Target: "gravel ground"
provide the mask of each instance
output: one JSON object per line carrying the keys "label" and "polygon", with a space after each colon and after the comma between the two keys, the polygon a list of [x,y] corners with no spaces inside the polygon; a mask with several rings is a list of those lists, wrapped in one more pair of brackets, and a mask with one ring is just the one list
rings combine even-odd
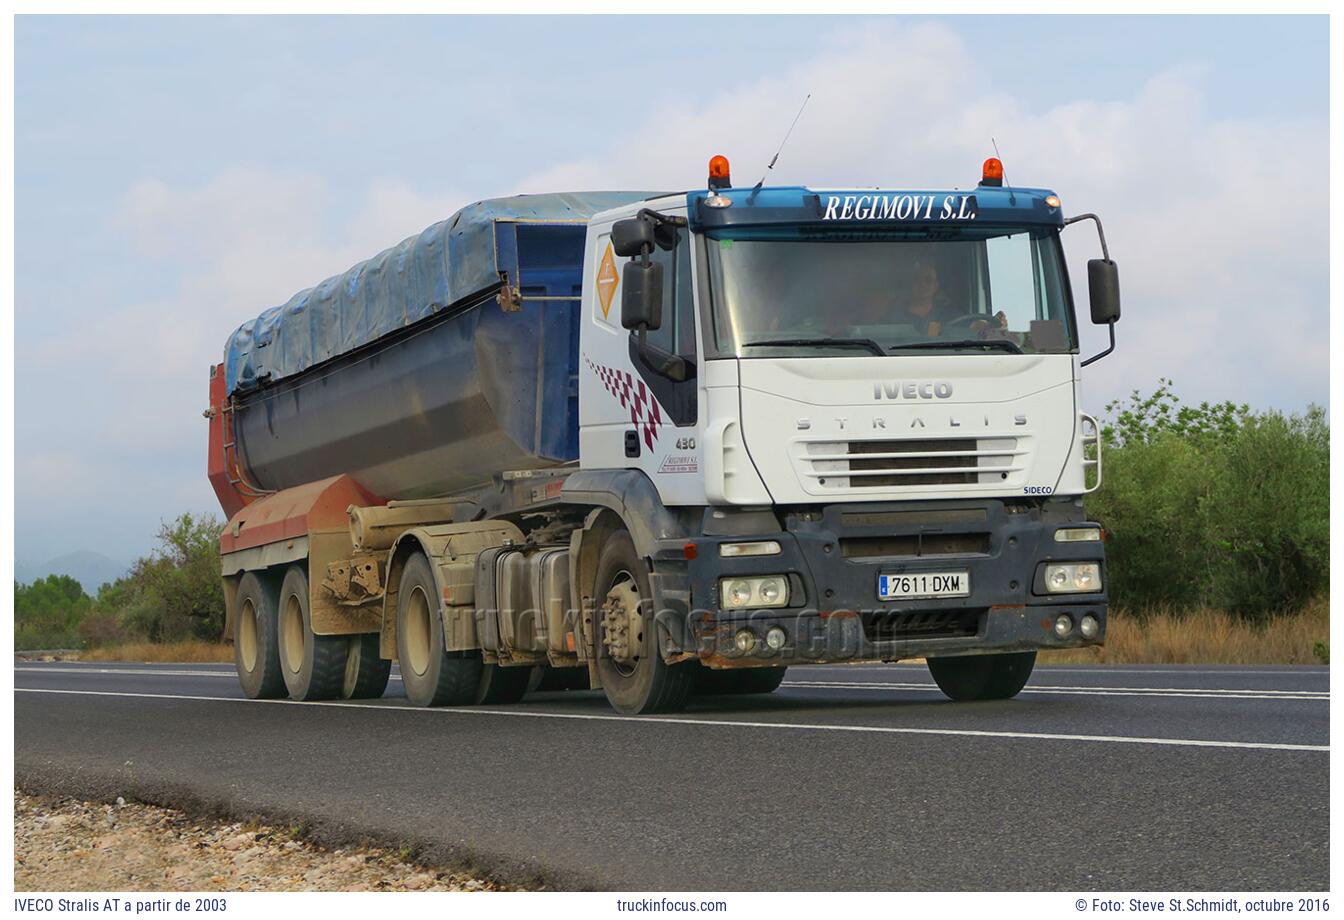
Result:
{"label": "gravel ground", "polygon": [[466,891],[497,890],[499,886],[464,874],[411,864],[395,851],[373,848],[325,850],[298,839],[290,829],[257,825],[194,820],[179,811],[117,800],[114,804],[32,797],[15,790],[15,890],[45,892],[90,891]]}

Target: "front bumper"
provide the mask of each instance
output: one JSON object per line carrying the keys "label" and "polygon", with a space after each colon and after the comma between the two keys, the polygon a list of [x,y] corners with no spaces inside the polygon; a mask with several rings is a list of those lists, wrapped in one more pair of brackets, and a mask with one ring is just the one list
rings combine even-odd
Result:
{"label": "front bumper", "polygon": [[[1106,593],[1044,595],[1040,567],[1050,561],[1097,562],[1107,583],[1102,543],[1057,543],[1055,530],[1083,523],[1080,503],[976,501],[836,505],[797,509],[782,514],[783,529],[773,533],[706,534],[696,539],[696,558],[689,562],[691,610],[688,626],[700,660],[718,668],[992,653],[1099,645],[1105,640]],[[789,607],[727,611],[720,606],[719,581],[724,577],[787,574],[790,584]],[[969,596],[885,601],[878,599],[878,575],[969,572]],[[775,539],[782,549],[778,555],[721,559],[719,543]],[[763,639],[773,627],[785,630],[784,647],[770,650]],[[1098,621],[1095,635],[1086,639],[1078,629],[1085,615]],[[1067,612],[1074,627],[1062,637],[1055,631],[1056,618]],[[744,628],[756,639],[745,652],[737,643]]]}

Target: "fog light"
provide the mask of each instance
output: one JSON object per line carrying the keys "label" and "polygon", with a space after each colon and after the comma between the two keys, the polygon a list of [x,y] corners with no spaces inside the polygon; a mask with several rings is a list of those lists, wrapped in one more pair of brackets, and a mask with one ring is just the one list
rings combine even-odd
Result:
{"label": "fog light", "polygon": [[1066,614],[1062,614],[1057,617],[1054,626],[1054,631],[1059,638],[1065,638],[1073,631],[1073,621],[1070,615]]}
{"label": "fog light", "polygon": [[737,632],[735,638],[735,644],[738,650],[744,653],[749,652],[755,647],[756,641],[756,636],[752,630],[744,628]]}
{"label": "fog light", "polygon": [[1099,632],[1099,621],[1092,614],[1087,614],[1082,617],[1080,625],[1080,631],[1083,637],[1089,639],[1095,638]]}
{"label": "fog light", "polygon": [[775,651],[782,649],[786,643],[787,639],[787,635],[784,629],[778,626],[773,626],[767,632],[765,638],[765,642],[768,648]]}

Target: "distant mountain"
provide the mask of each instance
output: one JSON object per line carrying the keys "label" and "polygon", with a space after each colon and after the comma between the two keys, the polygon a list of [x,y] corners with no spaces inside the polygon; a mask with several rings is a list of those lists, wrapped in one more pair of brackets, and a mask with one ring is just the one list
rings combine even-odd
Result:
{"label": "distant mountain", "polygon": [[126,574],[130,566],[126,563],[119,562],[101,553],[90,550],[80,550],[50,560],[40,565],[15,563],[15,580],[22,584],[28,584],[52,574],[67,575],[78,580],[87,594],[94,595],[103,583],[113,581]]}

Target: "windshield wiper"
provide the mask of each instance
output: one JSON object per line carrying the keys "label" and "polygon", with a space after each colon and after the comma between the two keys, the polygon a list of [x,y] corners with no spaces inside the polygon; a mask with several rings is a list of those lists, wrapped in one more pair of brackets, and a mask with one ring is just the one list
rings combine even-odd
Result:
{"label": "windshield wiper", "polygon": [[978,347],[1004,350],[1016,354],[1025,354],[1020,346],[1010,340],[1002,339],[971,339],[969,340],[934,341],[911,343],[892,346],[892,350],[909,349],[961,348],[970,347]]}
{"label": "windshield wiper", "polygon": [[877,356],[885,356],[886,352],[875,340],[863,338],[841,338],[818,337],[814,338],[795,338],[768,340],[744,343],[742,347],[764,347],[773,346],[796,347],[807,347],[811,346],[845,348],[866,350]]}

